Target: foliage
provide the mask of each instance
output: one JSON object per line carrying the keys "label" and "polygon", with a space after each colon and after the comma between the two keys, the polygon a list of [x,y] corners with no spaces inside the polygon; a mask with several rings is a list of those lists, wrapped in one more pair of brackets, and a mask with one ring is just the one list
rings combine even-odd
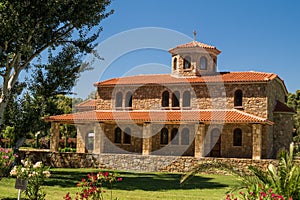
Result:
{"label": "foliage", "polygon": [[[111,192],[110,199],[112,200],[112,184],[117,181],[122,181],[122,178],[118,178],[116,173],[108,172],[100,172],[96,174],[88,174],[88,178],[86,179],[83,178],[77,185],[77,187],[81,188],[81,192],[76,194],[75,200],[85,200],[83,199],[89,200],[87,199],[96,200],[104,200],[103,193],[105,192],[102,188],[104,183],[109,183]],[[64,198],[66,200],[71,200],[70,192],[69,194],[68,192]]]}
{"label": "foliage", "polygon": [[10,126],[6,126],[6,128],[2,130],[2,134],[3,138],[7,140],[8,142],[9,140],[8,145],[8,146],[5,147],[10,147],[11,149],[12,145],[13,141],[14,143],[15,137],[15,133],[14,135],[15,129],[15,128]]}
{"label": "foliage", "polygon": [[[26,93],[24,97],[20,98],[16,101],[10,101],[6,110],[4,120],[4,124],[8,127],[12,127],[14,131],[13,130],[13,135],[16,136],[16,140],[21,137],[26,136],[26,138],[32,138],[37,140],[34,144],[37,148],[39,138],[47,137],[50,132],[50,124],[44,121],[43,116],[56,115],[63,114],[67,114],[72,112],[72,105],[73,99],[64,95],[57,95],[52,97],[46,98],[44,102],[42,102],[41,97],[33,97],[27,93]],[[76,137],[76,129],[74,126],[65,124],[61,126],[61,132],[63,136],[72,137]],[[39,135],[35,134],[39,132]],[[15,142],[15,140],[12,141]]]}
{"label": "foliage", "polygon": [[[0,125],[2,124],[3,114],[9,100],[18,81],[20,73],[25,70],[38,76],[44,76],[36,83],[43,83],[42,87],[35,87],[38,92],[46,92],[56,86],[55,92],[49,93],[49,96],[55,94],[64,94],[66,88],[73,84],[79,72],[88,68],[88,63],[80,66],[79,64],[87,53],[92,53],[97,54],[93,50],[96,44],[95,42],[102,30],[100,22],[114,12],[112,10],[105,11],[110,4],[110,0],[66,0],[62,1],[54,0],[43,0],[39,1],[25,0],[13,0],[15,1],[0,0],[0,74],[1,78],[0,103]],[[67,80],[61,79],[62,76],[70,77]],[[44,56],[47,50],[48,50],[48,59]],[[34,76],[33,81],[39,77]],[[46,64],[41,64],[41,60]],[[68,82],[71,78],[73,82]],[[47,86],[45,84],[53,84]]]}
{"label": "foliage", "polygon": [[70,152],[75,153],[76,152],[76,148],[66,147],[59,149],[59,152],[63,153],[67,152]]}
{"label": "foliage", "polygon": [[[240,199],[245,200],[281,200],[285,200],[283,196],[275,193],[273,191],[270,187],[270,189],[262,188],[258,185],[256,185],[255,192],[251,191],[252,190],[247,190],[247,192],[240,192]],[[239,198],[233,194],[227,194],[225,200],[238,200]],[[292,198],[287,199],[290,200],[292,200]]]}
{"label": "foliage", "polygon": [[293,119],[294,117],[294,128],[295,130],[293,139],[295,143],[295,151],[297,155],[297,152],[300,156],[300,90],[297,90],[295,94],[290,93],[288,96],[288,98],[287,105],[295,110],[296,114],[295,112]]}
{"label": "foliage", "polygon": [[283,197],[285,199],[300,199],[300,166],[294,161],[293,157],[294,147],[291,143],[289,153],[285,151],[280,152],[278,156],[278,167],[276,168],[273,164],[269,164],[266,172],[258,168],[251,166],[249,168],[254,175],[253,179],[250,180],[246,177],[242,177],[244,182],[243,187],[247,189],[248,193],[251,194],[260,195],[260,192],[265,192],[271,189],[276,194]]}
{"label": "foliage", "polygon": [[231,174],[241,176],[239,177],[245,176],[245,172],[244,171],[240,171],[232,166],[228,164],[216,161],[210,161],[203,163],[199,163],[197,166],[181,177],[180,184],[185,184],[187,183],[198,173],[204,172],[208,170],[214,169],[218,169],[224,171],[225,171]]}
{"label": "foliage", "polygon": [[45,167],[42,163],[43,162],[38,162],[34,164],[27,160],[23,160],[21,161],[23,165],[15,166],[10,173],[11,175],[16,177],[19,179],[28,180],[28,184],[26,190],[24,191],[25,195],[30,199],[28,200],[41,200],[45,199],[46,193],[42,190],[41,186],[43,185],[45,178],[46,178],[50,177],[50,173],[49,169]]}
{"label": "foliage", "polygon": [[8,174],[9,171],[14,161],[17,156],[18,155],[15,155],[11,149],[5,149],[0,147],[0,179]]}
{"label": "foliage", "polygon": [[[199,172],[212,167],[221,169],[237,174],[241,178],[240,185],[235,187],[230,191],[232,192],[245,189],[248,191],[248,195],[253,195],[258,198],[262,192],[272,196],[273,195],[274,199],[276,194],[278,198],[281,196],[285,199],[300,199],[300,166],[294,160],[294,147],[293,142],[290,146],[289,153],[285,151],[280,152],[278,156],[278,165],[277,169],[273,164],[268,165],[267,171],[264,171],[259,168],[253,166],[249,166],[249,170],[254,175],[250,176],[245,172],[241,171],[237,171],[234,167],[224,164],[218,162],[202,163],[192,170],[183,176],[181,180],[181,184],[188,182],[195,174]],[[272,189],[272,195],[270,193],[270,189]],[[228,198],[231,196],[229,194]]]}

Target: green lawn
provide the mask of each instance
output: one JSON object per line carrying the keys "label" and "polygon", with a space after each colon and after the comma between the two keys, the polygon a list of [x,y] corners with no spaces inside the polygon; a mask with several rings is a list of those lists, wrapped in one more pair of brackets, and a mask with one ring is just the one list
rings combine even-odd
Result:
{"label": "green lawn", "polygon": [[[182,186],[179,183],[182,174],[152,173],[142,173],[118,172],[123,179],[123,182],[119,182],[114,185],[113,196],[117,197],[121,200],[155,199],[181,200],[184,199],[190,200],[207,199],[213,200],[216,199],[224,199],[226,192],[237,183],[237,178],[229,175],[203,175],[201,174],[196,176],[188,183]],[[46,199],[53,200],[62,200],[67,192],[74,194],[79,190],[76,187],[77,182],[84,178],[88,173],[92,171],[96,172],[98,170],[86,169],[51,169],[52,176],[45,183],[44,191],[47,192]],[[17,191],[14,187],[15,178],[5,178],[0,181],[0,199],[17,199]],[[106,195],[109,200],[109,190]]]}

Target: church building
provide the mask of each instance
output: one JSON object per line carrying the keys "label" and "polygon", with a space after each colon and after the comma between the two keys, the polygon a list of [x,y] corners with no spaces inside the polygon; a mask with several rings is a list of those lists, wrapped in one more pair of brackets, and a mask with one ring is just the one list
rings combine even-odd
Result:
{"label": "church building", "polygon": [[[96,154],[124,154],[190,156],[198,158],[206,157],[241,158],[259,159],[264,158],[274,158],[280,149],[287,149],[292,139],[293,122],[292,118],[294,111],[285,105],[288,92],[283,80],[277,75],[272,73],[248,71],[244,72],[218,72],[217,67],[218,56],[221,52],[216,47],[195,41],[180,45],[169,50],[171,55],[172,63],[170,74],[140,75],[110,79],[93,84],[97,89],[96,99],[87,101],[77,107],[77,113],[46,117],[46,121],[51,122],[51,151],[58,151],[59,129],[60,124],[69,123],[77,126],[77,153],[83,153],[90,152]],[[92,148],[88,148],[90,141],[94,142]]]}

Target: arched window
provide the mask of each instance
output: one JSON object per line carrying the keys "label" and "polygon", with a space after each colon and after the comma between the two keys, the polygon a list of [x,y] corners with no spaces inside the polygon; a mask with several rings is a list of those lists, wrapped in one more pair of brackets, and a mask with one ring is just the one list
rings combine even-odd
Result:
{"label": "arched window", "polygon": [[202,70],[206,70],[207,68],[207,58],[203,56],[200,58],[200,69]]}
{"label": "arched window", "polygon": [[184,59],[184,63],[182,64],[184,64],[183,69],[190,69],[191,65],[191,57],[190,56],[186,56]]}
{"label": "arched window", "polygon": [[114,143],[121,143],[121,139],[122,131],[119,127],[115,129],[114,136],[115,136],[114,139]]}
{"label": "arched window", "polygon": [[122,105],[123,97],[122,92],[118,92],[116,96],[115,106],[119,108],[123,106]]}
{"label": "arched window", "polygon": [[180,144],[179,143],[178,130],[177,128],[173,128],[171,132],[171,144],[176,145]]}
{"label": "arched window", "polygon": [[177,60],[176,56],[173,60],[173,69],[174,71],[177,70]]}
{"label": "arched window", "polygon": [[126,97],[125,103],[125,107],[130,107],[131,109],[132,105],[132,93],[131,92],[127,92]]}
{"label": "arched window", "polygon": [[123,143],[126,144],[131,144],[131,129],[130,128],[126,128],[124,131]]}
{"label": "arched window", "polygon": [[189,136],[190,132],[188,128],[184,128],[181,133],[181,145],[189,145]]}
{"label": "arched window", "polygon": [[243,105],[243,92],[241,90],[237,90],[236,92],[235,90],[234,99],[234,106],[239,107]]}
{"label": "arched window", "polygon": [[191,95],[189,91],[185,91],[183,94],[183,103],[182,101],[183,107],[190,107],[191,101]]}
{"label": "arched window", "polygon": [[168,129],[167,128],[163,128],[161,129],[160,140],[160,144],[164,144],[162,145],[168,144],[168,137],[169,139],[168,134]]}
{"label": "arched window", "polygon": [[162,95],[162,107],[169,107],[169,92],[168,91],[164,91]]}
{"label": "arched window", "polygon": [[175,91],[172,95],[172,107],[179,107],[180,106],[179,103],[180,95],[179,91]]}
{"label": "arched window", "polygon": [[234,128],[233,137],[233,146],[242,146],[242,130],[240,128],[236,128],[235,130]]}

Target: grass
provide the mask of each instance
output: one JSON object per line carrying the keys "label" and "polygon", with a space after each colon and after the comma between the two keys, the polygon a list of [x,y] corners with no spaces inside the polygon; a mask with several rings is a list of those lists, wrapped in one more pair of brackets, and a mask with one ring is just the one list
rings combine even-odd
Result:
{"label": "grass", "polygon": [[[196,175],[191,181],[184,185],[180,185],[179,182],[182,174],[164,173],[144,173],[122,172],[118,172],[124,181],[116,183],[113,187],[113,196],[117,197],[121,200],[159,199],[172,200],[192,199],[195,200],[206,199],[215,200],[224,199],[226,192],[237,183],[237,177],[226,175]],[[62,200],[66,193],[70,192],[71,194],[75,194],[78,190],[75,185],[90,172],[98,172],[94,169],[52,169],[51,172],[52,176],[45,182],[44,190],[46,193],[46,199],[57,200]],[[18,191],[14,188],[15,178],[5,178],[0,181],[0,199],[12,200],[17,198]],[[105,199],[109,199],[109,190],[105,195]]]}

